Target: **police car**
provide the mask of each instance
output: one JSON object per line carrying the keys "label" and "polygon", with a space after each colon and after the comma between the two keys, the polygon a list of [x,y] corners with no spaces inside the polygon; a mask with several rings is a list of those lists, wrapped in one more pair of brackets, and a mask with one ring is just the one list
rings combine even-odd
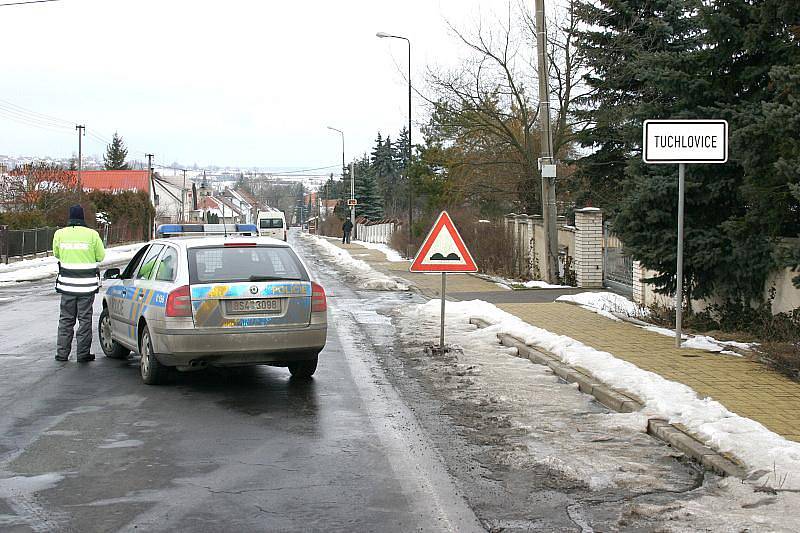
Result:
{"label": "police car", "polygon": [[171,367],[183,371],[215,366],[271,365],[287,367],[293,377],[308,378],[315,373],[319,352],[325,347],[327,331],[327,303],[324,289],[310,278],[307,268],[288,243],[259,235],[256,225],[161,225],[157,231],[157,238],[140,249],[124,270],[113,268],[104,273],[106,285],[98,328],[98,336],[105,355],[112,358],[125,358],[133,351],[140,354],[140,375],[146,384],[163,383]]}

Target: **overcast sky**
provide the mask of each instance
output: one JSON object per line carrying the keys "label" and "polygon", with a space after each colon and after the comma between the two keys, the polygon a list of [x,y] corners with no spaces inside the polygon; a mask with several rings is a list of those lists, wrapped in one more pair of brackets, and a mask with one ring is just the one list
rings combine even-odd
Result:
{"label": "overcast sky", "polygon": [[[427,64],[452,65],[465,53],[454,40],[446,21],[468,28],[497,9],[505,10],[508,3],[498,0],[366,0],[260,1],[228,0],[62,0],[55,3],[0,7],[0,155],[68,156],[76,150],[77,136],[69,127],[50,129],[9,120],[7,103],[72,122],[85,123],[95,134],[107,139],[117,130],[126,139],[133,158],[143,159],[143,152],[152,152],[161,164],[178,161],[184,164],[311,168],[337,164],[341,158],[341,140],[327,125],[344,130],[347,159],[370,148],[378,130],[393,136],[407,120],[406,41],[374,37],[378,30],[407,36],[412,42],[412,80],[421,83]],[[104,143],[87,135],[85,154],[102,154]],[[421,107],[414,107],[414,123],[423,119]]]}

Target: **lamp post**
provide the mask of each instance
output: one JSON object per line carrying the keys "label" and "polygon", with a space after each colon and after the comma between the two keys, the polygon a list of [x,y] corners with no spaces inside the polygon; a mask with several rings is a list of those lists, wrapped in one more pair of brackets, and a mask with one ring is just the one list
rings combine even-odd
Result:
{"label": "lamp post", "polygon": [[412,243],[413,193],[413,187],[410,175],[411,157],[412,100],[411,67],[411,45],[409,39],[403,36],[388,34],[383,32],[379,32],[375,34],[379,38],[388,38],[401,39],[406,41],[408,46],[408,130],[407,157],[406,174],[408,189],[408,199],[409,203],[408,216],[408,244],[407,255],[411,258],[410,250]]}
{"label": "lamp post", "polygon": [[[343,177],[346,167],[345,162],[344,135],[343,131],[333,127],[327,126],[328,129],[338,132],[341,136],[342,142],[342,175]],[[351,181],[351,200],[354,200],[354,168],[352,163],[350,167]],[[350,209],[350,214],[351,224],[355,225],[355,206],[351,204]]]}

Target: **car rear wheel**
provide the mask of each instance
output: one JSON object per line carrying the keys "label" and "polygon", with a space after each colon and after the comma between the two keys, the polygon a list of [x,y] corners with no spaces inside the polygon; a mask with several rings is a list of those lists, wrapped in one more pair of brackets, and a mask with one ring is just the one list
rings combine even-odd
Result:
{"label": "car rear wheel", "polygon": [[107,308],[103,308],[98,323],[98,337],[103,351],[106,356],[113,359],[126,359],[130,353],[130,350],[113,340],[111,328],[110,316]]}
{"label": "car rear wheel", "polygon": [[318,362],[318,356],[314,355],[312,359],[288,363],[287,366],[293,378],[307,379],[312,377],[316,370]]}
{"label": "car rear wheel", "polygon": [[153,353],[151,337],[147,327],[145,325],[141,335],[140,348],[141,357],[140,362],[140,373],[144,383],[150,385],[157,385],[165,382],[168,374],[168,368],[159,362]]}

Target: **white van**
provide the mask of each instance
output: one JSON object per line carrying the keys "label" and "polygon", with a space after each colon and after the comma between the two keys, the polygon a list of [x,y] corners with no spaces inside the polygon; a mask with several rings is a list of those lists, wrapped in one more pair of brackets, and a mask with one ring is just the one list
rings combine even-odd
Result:
{"label": "white van", "polygon": [[278,210],[271,210],[269,211],[259,211],[257,217],[257,225],[260,236],[264,236],[271,237],[285,241],[287,240],[287,231],[285,217],[283,212]]}

